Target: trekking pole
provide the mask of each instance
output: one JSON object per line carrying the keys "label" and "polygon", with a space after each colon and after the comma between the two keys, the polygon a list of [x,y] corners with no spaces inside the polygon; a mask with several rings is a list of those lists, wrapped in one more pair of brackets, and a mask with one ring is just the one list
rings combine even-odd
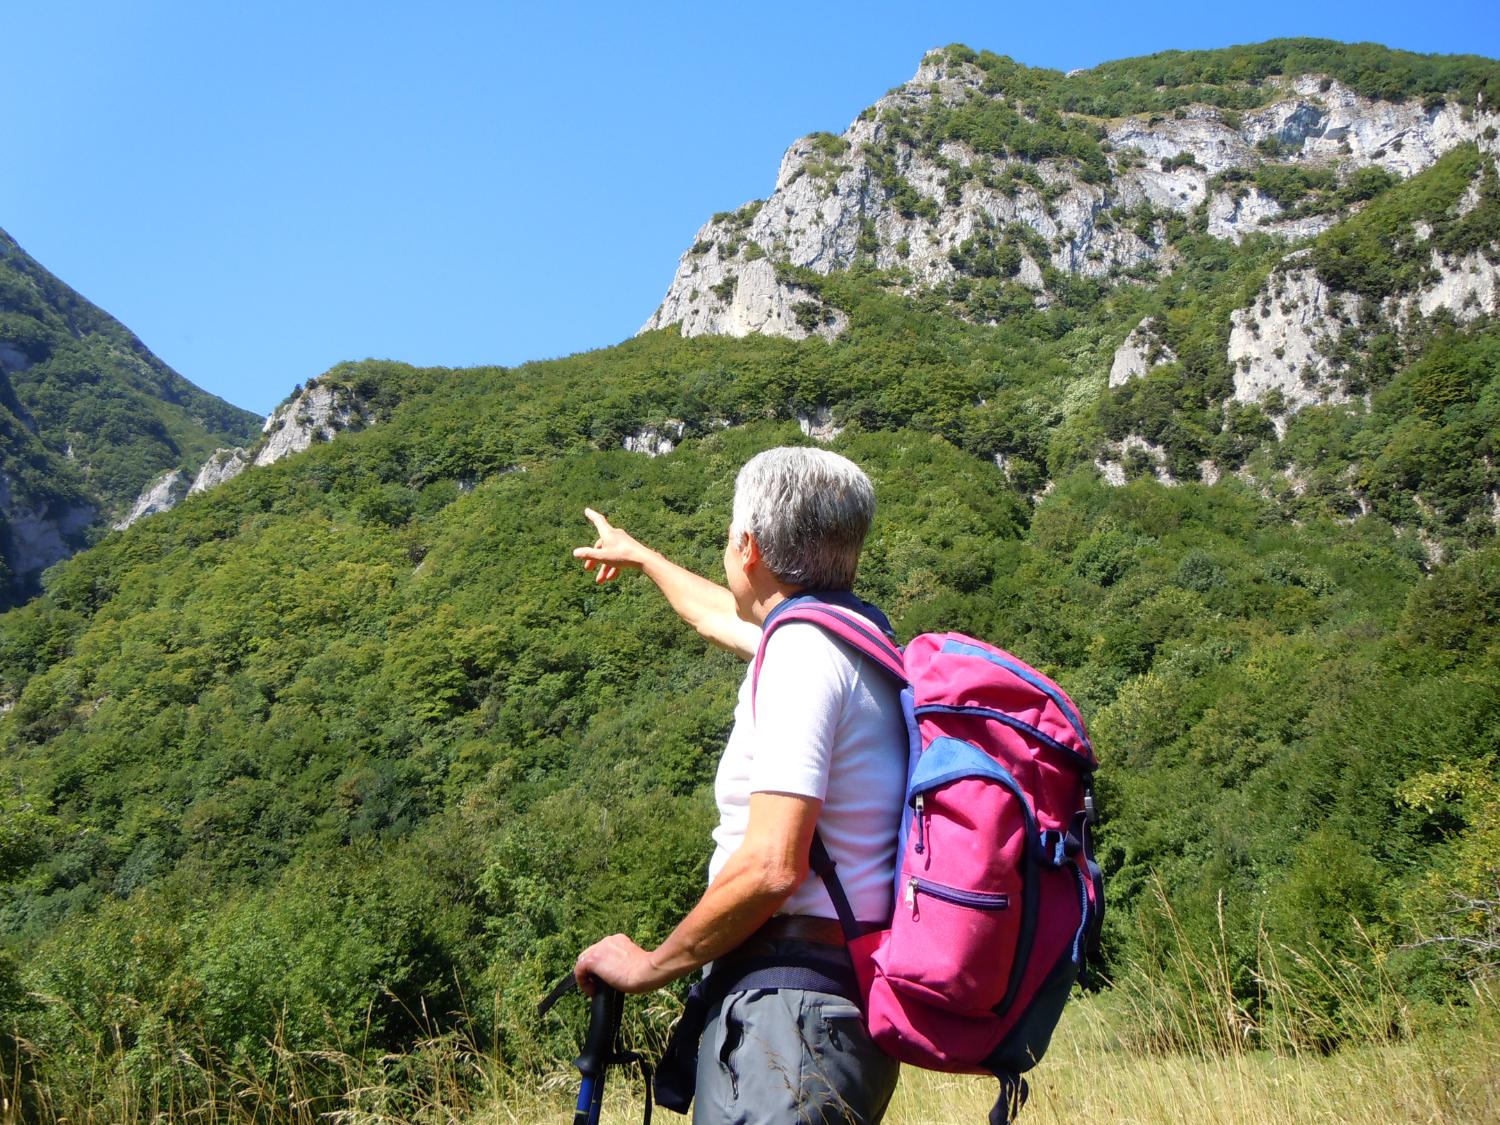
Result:
{"label": "trekking pole", "polygon": [[602,1104],[607,1068],[611,1059],[623,1012],[623,994],[611,986],[597,981],[591,1004],[589,1025],[581,1054],[574,1062],[581,1075],[580,1090],[573,1125],[597,1125]]}
{"label": "trekking pole", "polygon": [[[574,1062],[580,1072],[581,1080],[573,1125],[599,1125],[608,1067],[612,1064],[638,1063],[641,1068],[646,1094],[643,1125],[650,1125],[652,1109],[650,1064],[639,1053],[620,1050],[618,1044],[625,996],[612,986],[597,980],[590,1007],[590,1018],[581,1053]],[[577,985],[571,971],[551,991],[538,1007],[538,1015],[543,1015],[564,995]]]}

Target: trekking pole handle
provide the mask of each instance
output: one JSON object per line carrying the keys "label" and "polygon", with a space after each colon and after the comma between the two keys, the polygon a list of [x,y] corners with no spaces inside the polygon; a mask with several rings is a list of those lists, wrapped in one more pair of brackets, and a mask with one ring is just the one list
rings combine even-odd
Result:
{"label": "trekking pole handle", "polygon": [[614,1054],[623,1010],[624,996],[618,989],[596,979],[590,1010],[590,1021],[581,1053],[574,1063],[583,1079],[573,1125],[595,1125],[602,1102],[605,1072]]}
{"label": "trekking pole handle", "polygon": [[590,1019],[581,1054],[574,1063],[583,1075],[600,1074],[611,1061],[623,1010],[624,995],[612,986],[595,980],[595,992],[591,1000]]}

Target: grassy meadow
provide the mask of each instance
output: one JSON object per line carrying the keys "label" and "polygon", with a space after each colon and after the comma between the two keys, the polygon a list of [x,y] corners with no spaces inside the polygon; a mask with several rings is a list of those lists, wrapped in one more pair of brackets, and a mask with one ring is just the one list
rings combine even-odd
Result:
{"label": "grassy meadow", "polygon": [[[1466,1123],[1500,1121],[1500,1010],[1492,993],[1478,1007],[1443,1030],[1435,1028],[1408,1039],[1366,1042],[1330,1053],[1257,1050],[1155,1053],[1129,1044],[1151,1014],[1132,1010],[1115,996],[1081,998],[1069,1007],[1046,1059],[1030,1076],[1032,1097],[1018,1119],[1024,1125],[1067,1125],[1081,1121],[1147,1125],[1184,1122],[1221,1122],[1227,1125],[1287,1125],[1293,1123],[1378,1122]],[[906,1068],[885,1121],[890,1125],[942,1125],[984,1122],[993,1101],[996,1083],[984,1078],[946,1075]],[[475,1125],[528,1125],[567,1120],[569,1083],[564,1075],[547,1091],[432,1118]],[[604,1120],[611,1125],[630,1125],[642,1119],[638,1093],[620,1082],[609,1102]],[[683,1120],[667,1113],[661,1120]]]}
{"label": "grassy meadow", "polygon": [[[1135,986],[1077,997],[1066,1011],[1047,1057],[1029,1077],[1033,1094],[1020,1119],[1026,1125],[1061,1125],[1081,1120],[1128,1123],[1221,1122],[1236,1125],[1353,1122],[1471,1123],[1500,1120],[1500,996],[1492,984],[1475,984],[1465,1006],[1418,1013],[1404,1006],[1394,991],[1379,992],[1363,1009],[1368,1035],[1332,1051],[1298,1047],[1292,1036],[1273,1049],[1244,1046],[1269,1030],[1246,1026],[1244,1012],[1228,995],[1217,1020],[1205,1021],[1171,997]],[[341,1051],[274,1052],[276,1074],[193,1065],[192,1049],[182,1044],[173,1082],[142,1087],[128,1080],[129,1061],[102,1043],[92,1083],[21,1106],[15,1073],[0,1085],[0,1125],[325,1125],[539,1125],[570,1120],[578,1076],[564,1060],[533,1060],[526,1076],[478,1050],[462,1035],[447,1034],[420,1044],[412,1052],[371,1062]],[[891,1125],[940,1125],[986,1121],[996,1084],[988,1079],[905,1069],[886,1120]],[[629,1125],[642,1119],[641,1087],[636,1073],[612,1069],[603,1120],[608,1125]],[[686,1120],[659,1109],[658,1121]]]}

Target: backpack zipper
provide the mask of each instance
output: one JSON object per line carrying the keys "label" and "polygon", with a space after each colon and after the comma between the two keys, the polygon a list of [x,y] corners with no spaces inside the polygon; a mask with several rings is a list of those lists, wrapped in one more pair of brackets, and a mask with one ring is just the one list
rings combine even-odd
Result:
{"label": "backpack zipper", "polygon": [[925,852],[924,809],[924,795],[919,793],[915,796],[914,805],[917,837],[914,852],[919,855]]}
{"label": "backpack zipper", "polygon": [[953,904],[981,910],[1000,910],[1009,908],[1009,894],[1001,892],[986,892],[962,890],[910,876],[907,882],[904,897],[905,903],[915,916],[917,912],[916,896],[920,893]]}
{"label": "backpack zipper", "polygon": [[997,721],[1031,738],[1073,760],[1076,767],[1089,774],[1096,769],[1096,764],[1085,755],[1044,733],[1036,727],[1001,710],[970,704],[937,704],[933,703],[914,707],[913,715],[918,718],[932,714],[946,714],[973,715]]}

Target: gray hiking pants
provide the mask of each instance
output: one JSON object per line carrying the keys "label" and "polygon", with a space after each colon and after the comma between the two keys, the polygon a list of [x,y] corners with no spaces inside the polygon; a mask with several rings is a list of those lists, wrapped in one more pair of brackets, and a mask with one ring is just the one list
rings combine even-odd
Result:
{"label": "gray hiking pants", "polygon": [[894,1091],[900,1065],[874,1046],[855,1003],[842,997],[799,989],[751,990],[730,993],[709,1012],[698,1055],[693,1124],[707,1125],[873,1125],[881,1120]]}

